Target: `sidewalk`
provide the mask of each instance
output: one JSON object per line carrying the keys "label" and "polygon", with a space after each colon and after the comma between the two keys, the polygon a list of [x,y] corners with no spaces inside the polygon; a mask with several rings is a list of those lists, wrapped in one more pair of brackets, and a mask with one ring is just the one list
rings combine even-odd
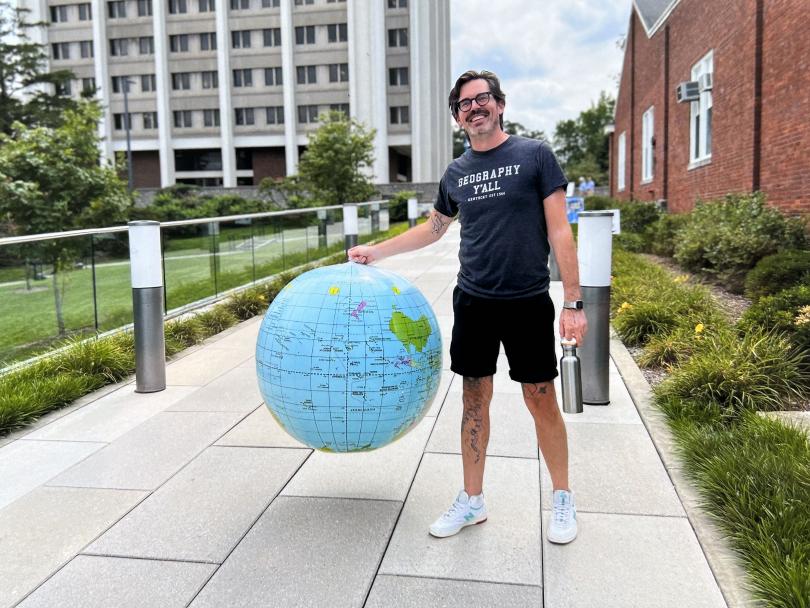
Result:
{"label": "sidewalk", "polygon": [[[611,405],[566,416],[572,487],[576,494],[580,534],[571,545],[553,546],[543,539],[551,495],[550,477],[539,456],[531,417],[522,402],[519,385],[509,380],[505,358],[496,373],[485,484],[489,521],[442,540],[429,537],[427,527],[452,501],[461,485],[460,445],[461,379],[450,372],[448,352],[460,228],[455,223],[443,240],[427,249],[393,258],[380,264],[412,280],[432,303],[442,331],[445,354],[441,386],[426,418],[402,440],[375,452],[337,455],[311,451],[285,434],[271,419],[258,392],[253,356],[260,318],[248,321],[189,350],[168,365],[166,391],[136,395],[132,381],[103,389],[0,444],[0,607],[224,607],[239,606],[420,607],[473,605],[483,607],[713,608],[727,605],[671,480],[623,381],[624,373],[611,361]],[[551,293],[559,308],[561,285],[553,282]],[[614,360],[631,367],[625,353]]]}

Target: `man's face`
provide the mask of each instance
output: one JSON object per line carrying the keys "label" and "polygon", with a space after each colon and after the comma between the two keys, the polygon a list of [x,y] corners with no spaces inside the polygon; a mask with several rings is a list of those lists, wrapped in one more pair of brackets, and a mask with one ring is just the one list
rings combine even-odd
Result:
{"label": "man's face", "polygon": [[[465,130],[470,137],[486,135],[500,129],[499,119],[506,105],[502,102],[497,102],[494,96],[490,96],[489,101],[481,107],[473,100],[471,107],[466,111],[458,110],[457,122],[461,128]],[[490,91],[487,81],[482,79],[475,79],[466,83],[461,87],[459,99],[474,99],[478,94]]]}

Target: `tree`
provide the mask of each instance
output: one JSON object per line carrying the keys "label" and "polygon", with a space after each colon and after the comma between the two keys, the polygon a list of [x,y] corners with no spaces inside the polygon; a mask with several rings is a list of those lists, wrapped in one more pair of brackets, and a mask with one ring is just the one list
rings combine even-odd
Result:
{"label": "tree", "polygon": [[532,130],[525,127],[520,123],[507,120],[504,120],[504,131],[507,133],[541,141],[548,141],[548,139],[542,130]]}
{"label": "tree", "polygon": [[69,70],[47,71],[47,54],[45,46],[32,41],[29,32],[47,25],[42,22],[31,23],[26,20],[29,9],[12,7],[7,0],[0,2],[0,132],[9,134],[15,121],[31,126],[39,124],[53,126],[60,124],[64,111],[77,105],[71,98],[52,93],[68,83],[74,76]]}
{"label": "tree", "polygon": [[321,124],[317,130],[310,134],[306,152],[300,158],[297,175],[289,176],[280,182],[264,179],[261,185],[261,192],[280,190],[287,196],[287,207],[304,207],[334,205],[371,200],[377,193],[366,170],[374,163],[373,146],[375,131],[366,129],[364,125],[348,117],[341,111],[331,111],[320,116],[319,120]]}
{"label": "tree", "polygon": [[601,91],[598,102],[582,112],[577,119],[562,120],[557,123],[554,136],[555,152],[559,160],[569,177],[573,179],[575,175],[592,177],[599,183],[606,183],[609,169],[609,159],[608,138],[604,131],[604,127],[613,122],[614,98]]}
{"label": "tree", "polygon": [[[6,222],[16,234],[33,234],[111,225],[125,220],[131,204],[131,198],[123,181],[119,179],[113,167],[100,165],[97,126],[100,110],[95,102],[83,101],[73,110],[66,110],[61,127],[28,127],[18,122],[12,125],[12,135],[0,134],[0,222]],[[66,275],[63,271],[80,255],[78,239],[60,239],[42,242],[36,248],[43,262],[53,267],[53,281],[59,333],[64,336],[65,328],[61,307]],[[59,284],[59,275],[65,275]]]}

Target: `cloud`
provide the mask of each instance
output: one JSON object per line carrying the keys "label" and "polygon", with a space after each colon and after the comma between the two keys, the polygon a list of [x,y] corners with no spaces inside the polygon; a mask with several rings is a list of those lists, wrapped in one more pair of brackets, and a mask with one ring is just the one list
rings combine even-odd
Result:
{"label": "cloud", "polygon": [[623,54],[616,44],[617,39],[625,35],[630,12],[630,0],[500,0],[496,3],[489,0],[451,0],[451,45],[453,78],[467,69],[490,69],[498,74],[507,97],[506,117],[531,129],[541,129],[551,136],[558,121],[575,117],[597,99],[601,90],[616,95],[616,77],[620,71]]}

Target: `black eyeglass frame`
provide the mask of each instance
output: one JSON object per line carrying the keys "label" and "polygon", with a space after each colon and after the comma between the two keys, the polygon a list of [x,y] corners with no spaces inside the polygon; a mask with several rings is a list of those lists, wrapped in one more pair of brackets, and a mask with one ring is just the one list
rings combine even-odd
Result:
{"label": "black eyeglass frame", "polygon": [[[478,94],[473,98],[464,98],[455,103],[457,112],[462,111],[466,112],[472,108],[473,99],[479,107],[481,107],[489,103],[490,100],[496,96],[490,91],[486,91]],[[469,104],[466,108],[461,106]]]}

